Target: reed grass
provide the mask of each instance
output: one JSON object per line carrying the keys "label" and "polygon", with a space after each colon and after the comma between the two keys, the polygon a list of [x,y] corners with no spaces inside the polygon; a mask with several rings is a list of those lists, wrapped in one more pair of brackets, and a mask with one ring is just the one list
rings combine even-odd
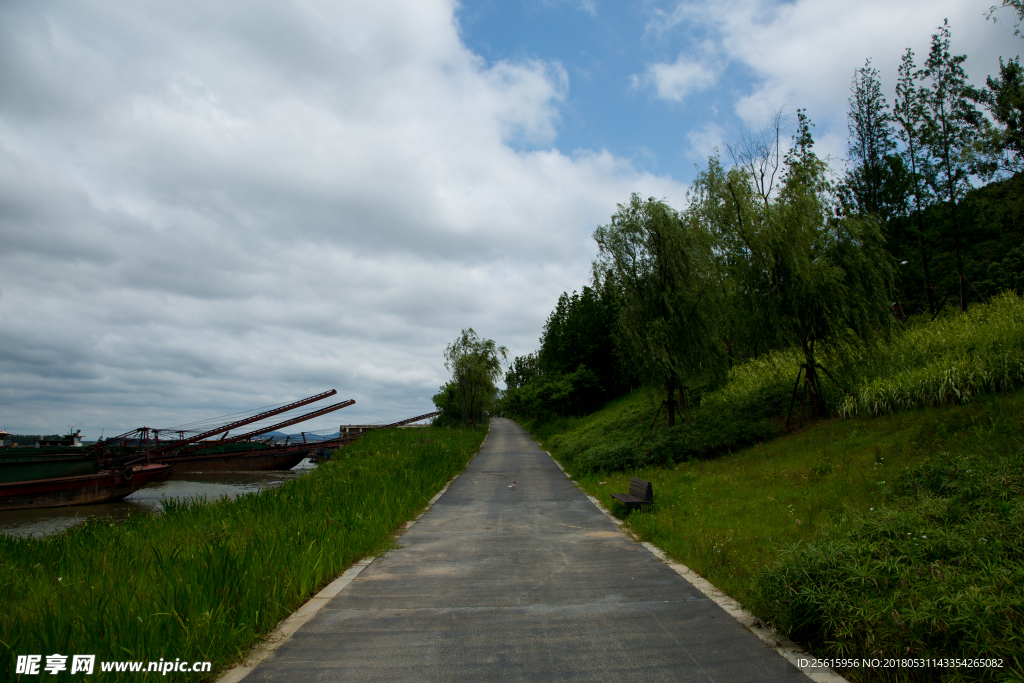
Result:
{"label": "reed grass", "polygon": [[878,415],[919,408],[969,402],[978,395],[1011,390],[1024,386],[1024,300],[1010,292],[1004,292],[989,303],[973,305],[966,314],[951,313],[932,322],[918,321],[895,336],[892,342],[876,353],[866,354],[859,360],[861,376],[853,396],[842,398],[837,411],[842,415],[863,414]]}
{"label": "reed grass", "polygon": [[[486,433],[435,428],[373,431],[307,475],[276,488],[213,502],[199,500],[167,501],[162,515],[135,516],[120,524],[90,522],[44,538],[16,538],[0,534],[0,679],[13,680],[16,654],[95,654],[99,660],[204,660],[213,662],[213,674],[175,673],[176,680],[211,680],[221,670],[244,657],[281,620],[359,558],[386,551],[398,526],[415,515],[450,478],[461,471],[479,448]],[[97,663],[95,680],[127,679],[139,674],[101,674]]]}
{"label": "reed grass", "polygon": [[[1024,300],[1008,290],[986,304],[975,304],[965,313],[948,311],[934,321],[927,317],[912,320],[894,329],[891,338],[872,347],[846,345],[821,350],[821,360],[841,382],[841,387],[828,377],[822,377],[825,400],[840,416],[890,414],[907,410],[969,402],[980,395],[1013,390],[1024,386]],[[702,396],[701,407],[714,411],[731,410],[760,401],[769,401],[781,391],[788,397],[803,357],[796,349],[784,349],[737,365],[731,370],[726,385]]]}

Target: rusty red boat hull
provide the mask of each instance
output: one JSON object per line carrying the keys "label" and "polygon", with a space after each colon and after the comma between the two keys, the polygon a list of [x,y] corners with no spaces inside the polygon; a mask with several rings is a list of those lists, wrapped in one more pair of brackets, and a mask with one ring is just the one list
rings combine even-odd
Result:
{"label": "rusty red boat hull", "polygon": [[169,476],[171,467],[160,464],[147,464],[133,467],[127,477],[125,470],[102,470],[96,474],[8,483],[0,484],[0,510],[12,510],[92,504],[121,500],[151,482],[164,480]]}
{"label": "rusty red boat hull", "polygon": [[173,473],[224,471],[255,471],[288,470],[300,463],[304,458],[326,453],[353,441],[361,435],[352,435],[326,441],[291,444],[292,445],[256,443],[231,444],[222,449],[217,446],[191,453],[178,454],[162,457],[157,461],[171,466]]}
{"label": "rusty red boat hull", "polygon": [[254,471],[287,470],[292,468],[301,462],[307,455],[307,450],[298,453],[292,452],[276,453],[258,452],[250,454],[220,454],[213,456],[201,456],[171,459],[163,461],[171,467],[171,471],[176,474],[180,473],[222,471]]}

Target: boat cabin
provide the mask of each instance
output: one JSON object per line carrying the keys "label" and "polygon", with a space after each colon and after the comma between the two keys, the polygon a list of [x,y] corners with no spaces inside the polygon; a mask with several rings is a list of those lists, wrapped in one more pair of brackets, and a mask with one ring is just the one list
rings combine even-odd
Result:
{"label": "boat cabin", "polygon": [[35,446],[38,448],[47,448],[58,447],[62,448],[71,447],[82,447],[81,430],[76,430],[63,436],[55,435],[42,436]]}

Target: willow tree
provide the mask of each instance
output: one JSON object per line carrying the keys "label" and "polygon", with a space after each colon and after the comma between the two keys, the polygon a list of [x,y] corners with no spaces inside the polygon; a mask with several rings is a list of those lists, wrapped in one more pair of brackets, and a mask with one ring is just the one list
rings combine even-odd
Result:
{"label": "willow tree", "polygon": [[475,427],[477,423],[482,421],[483,413],[497,397],[498,390],[495,383],[502,377],[502,362],[507,359],[508,352],[506,347],[497,345],[493,340],[480,338],[472,328],[462,330],[458,338],[444,349],[445,367],[452,372],[452,378],[433,399],[436,406],[441,410],[446,421],[453,422],[460,418],[464,425],[471,424]]}
{"label": "willow tree", "polygon": [[720,380],[725,373],[721,276],[713,235],[696,222],[681,215],[664,202],[651,198],[644,202],[635,192],[628,204],[620,204],[609,225],[598,227],[593,235],[599,247],[599,257],[594,267],[603,277],[614,278],[622,292],[619,330],[646,379],[665,385],[669,426],[674,425],[678,390],[680,397],[678,405],[685,410],[686,390],[696,385]]}
{"label": "willow tree", "polygon": [[847,341],[868,340],[887,329],[890,322],[892,268],[878,220],[873,216],[839,216],[827,165],[814,154],[810,120],[798,109],[798,128],[794,143],[784,160],[783,172],[777,192],[765,201],[750,173],[740,166],[725,173],[714,159],[698,182],[706,188],[707,198],[703,216],[714,223],[721,237],[723,252],[728,255],[730,278],[744,304],[742,308],[756,326],[773,335],[780,345],[800,348],[804,361],[797,373],[796,388],[803,376],[804,391],[816,416],[825,413],[817,355],[821,346],[834,346]]}

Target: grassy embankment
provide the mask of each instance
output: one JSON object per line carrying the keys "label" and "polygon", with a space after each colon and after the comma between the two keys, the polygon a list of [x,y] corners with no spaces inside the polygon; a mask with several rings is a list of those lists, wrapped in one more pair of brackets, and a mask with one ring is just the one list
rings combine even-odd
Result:
{"label": "grassy embankment", "polygon": [[[14,680],[15,655],[46,654],[95,654],[100,660],[212,660],[214,674],[239,659],[280,621],[356,560],[386,550],[397,527],[417,514],[446,481],[462,470],[479,448],[487,432],[432,429],[373,431],[309,474],[274,489],[209,503],[200,501],[167,503],[164,514],[134,517],[121,524],[91,522],[39,540],[0,535],[0,680]],[[176,680],[212,680],[213,675],[175,673]],[[115,674],[100,675],[95,680],[113,680]]]}
{"label": "grassy embankment", "polygon": [[[546,425],[528,425],[584,488],[618,514],[625,512],[609,495],[627,490],[630,475],[652,480],[657,500],[652,510],[629,516],[628,527],[700,573],[751,610],[821,656],[1003,657],[1007,668],[963,671],[953,676],[999,679],[1024,675],[1024,409],[1024,308],[1018,299],[1006,299],[939,322],[912,326],[870,357],[845,361],[844,377],[856,390],[856,397],[842,403],[849,418],[822,421],[782,437],[778,416],[788,405],[785,353],[735,369],[730,385],[710,396],[691,415],[695,423],[650,432],[657,398],[639,391],[590,416]],[[845,671],[852,680],[885,679],[884,671]],[[938,670],[899,671],[892,676],[928,680]]]}

